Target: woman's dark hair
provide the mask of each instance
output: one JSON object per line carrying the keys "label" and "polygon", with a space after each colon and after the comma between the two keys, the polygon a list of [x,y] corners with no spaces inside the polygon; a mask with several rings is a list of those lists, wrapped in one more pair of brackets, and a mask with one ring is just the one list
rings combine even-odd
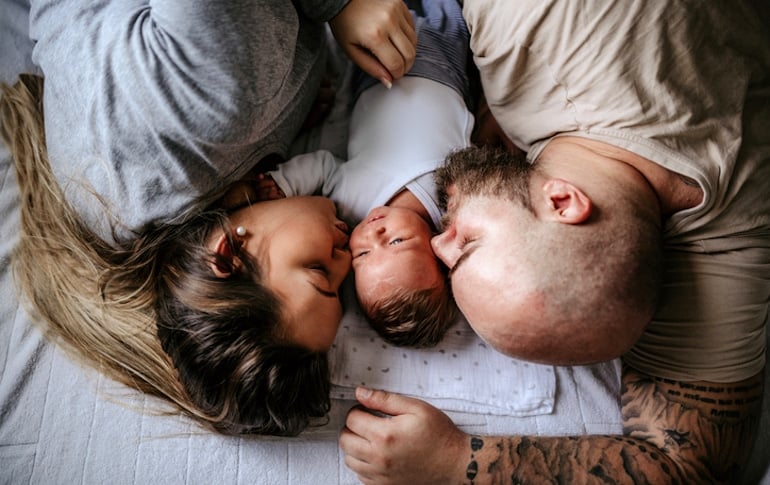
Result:
{"label": "woman's dark hair", "polygon": [[279,435],[296,435],[306,427],[312,418],[326,415],[330,408],[328,363],[326,353],[307,350],[281,338],[281,302],[274,293],[261,282],[259,267],[230,237],[229,243],[243,264],[224,279],[214,275],[210,264],[232,265],[207,249],[204,243],[214,227],[230,228],[226,216],[223,212],[204,213],[179,227],[162,245],[158,257],[157,297],[158,337],[178,370],[179,378],[190,398],[211,420],[216,429],[229,434],[248,433]]}

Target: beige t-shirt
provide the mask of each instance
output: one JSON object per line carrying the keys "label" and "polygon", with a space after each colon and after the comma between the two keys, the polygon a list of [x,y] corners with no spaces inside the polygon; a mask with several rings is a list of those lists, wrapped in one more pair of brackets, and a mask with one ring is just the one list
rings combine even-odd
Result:
{"label": "beige t-shirt", "polygon": [[700,2],[696,7],[680,1],[524,1],[466,0],[463,12],[471,33],[471,46],[489,106],[508,136],[534,160],[552,137],[562,134],[588,137],[621,147],[695,180],[705,192],[700,206],[674,214],[665,224],[666,270],[661,306],[641,340],[624,359],[634,367],[649,374],[678,379],[723,382],[751,377],[764,367],[766,323],[770,299],[770,35],[747,6],[737,2]]}

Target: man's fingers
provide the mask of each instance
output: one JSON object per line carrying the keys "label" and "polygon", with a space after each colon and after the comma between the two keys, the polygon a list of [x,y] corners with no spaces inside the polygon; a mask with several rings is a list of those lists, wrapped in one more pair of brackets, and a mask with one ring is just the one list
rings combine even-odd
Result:
{"label": "man's fingers", "polygon": [[362,482],[367,483],[372,480],[374,475],[374,471],[369,464],[347,454],[346,454],[344,458],[345,465],[351,470],[355,473]]}
{"label": "man's fingers", "polygon": [[364,387],[358,387],[355,393],[356,399],[366,408],[393,416],[412,413],[418,409],[421,401],[385,391],[368,389]]}
{"label": "man's fingers", "polygon": [[371,446],[368,440],[360,434],[354,422],[353,427],[346,425],[340,433],[339,441],[339,445],[345,453],[353,456],[362,461],[367,461],[367,453]]}

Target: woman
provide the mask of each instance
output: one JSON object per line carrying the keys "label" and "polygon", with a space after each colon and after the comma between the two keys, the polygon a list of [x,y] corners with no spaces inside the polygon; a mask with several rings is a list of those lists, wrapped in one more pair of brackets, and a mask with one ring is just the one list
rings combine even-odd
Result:
{"label": "woman", "polygon": [[[221,201],[227,187],[269,154],[283,155],[309,110],[321,79],[322,21],[329,19],[336,37],[353,58],[388,84],[411,65],[414,32],[403,3],[353,0],[349,3],[199,2],[177,6],[172,1],[152,7],[115,2],[94,8],[74,2],[31,2],[31,35],[38,40],[34,57],[46,76],[45,102],[40,78],[26,78],[3,94],[3,134],[14,156],[22,199],[22,235],[14,260],[16,275],[33,309],[46,323],[46,330],[81,360],[129,386],[163,398],[203,424],[224,433],[298,434],[311,420],[329,411],[328,376],[325,355],[339,320],[339,302],[333,297],[350,265],[346,234],[336,219],[333,206],[310,199],[285,200],[270,206],[284,225],[276,229],[288,234],[306,224],[328,225],[329,253],[337,256],[332,271],[312,260],[306,269],[310,275],[323,274],[328,284],[315,283],[328,311],[322,318],[308,314],[272,279],[275,268],[258,265],[250,249],[256,238],[260,204],[227,211]],[[226,230],[229,253],[212,259],[206,240],[215,227]],[[311,326],[316,319],[327,336],[309,344],[294,329]],[[358,26],[377,26],[378,37],[368,38],[358,31]],[[252,32],[281,34],[276,38],[258,39]],[[62,6],[81,14],[60,17]],[[242,81],[250,72],[254,85]],[[304,219],[291,217],[297,209]]]}

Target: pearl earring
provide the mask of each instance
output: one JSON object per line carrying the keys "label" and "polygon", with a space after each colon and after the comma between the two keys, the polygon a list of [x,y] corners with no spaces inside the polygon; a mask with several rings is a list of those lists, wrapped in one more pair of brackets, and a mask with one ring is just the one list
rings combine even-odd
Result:
{"label": "pearl earring", "polygon": [[247,232],[246,228],[243,226],[237,226],[235,232],[237,236],[242,237],[246,236]]}

